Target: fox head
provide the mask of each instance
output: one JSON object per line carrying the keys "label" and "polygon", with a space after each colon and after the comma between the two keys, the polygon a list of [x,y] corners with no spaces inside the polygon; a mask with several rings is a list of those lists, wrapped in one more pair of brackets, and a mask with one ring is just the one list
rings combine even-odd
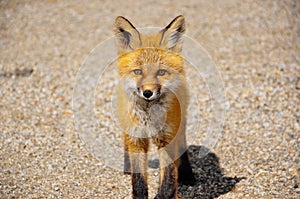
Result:
{"label": "fox head", "polygon": [[147,101],[151,101],[177,91],[184,83],[183,59],[179,53],[182,51],[182,37],[185,30],[184,16],[177,16],[172,22],[159,32],[156,34],[147,34],[149,35],[140,34],[138,30],[125,18],[120,16],[116,18],[114,31],[116,35],[116,43],[119,55],[118,60],[118,71],[122,81],[122,85],[126,92],[131,97],[137,97]]}

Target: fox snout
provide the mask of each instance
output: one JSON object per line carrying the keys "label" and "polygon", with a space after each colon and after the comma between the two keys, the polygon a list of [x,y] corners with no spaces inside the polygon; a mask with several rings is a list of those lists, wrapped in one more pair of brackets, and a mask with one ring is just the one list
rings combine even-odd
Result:
{"label": "fox snout", "polygon": [[150,90],[146,90],[143,92],[143,96],[147,98],[150,98],[153,94],[154,93]]}
{"label": "fox snout", "polygon": [[139,88],[138,88],[140,92],[140,96],[146,99],[147,100],[152,100],[158,98],[160,94],[160,90],[161,86],[158,84],[147,84],[143,85]]}

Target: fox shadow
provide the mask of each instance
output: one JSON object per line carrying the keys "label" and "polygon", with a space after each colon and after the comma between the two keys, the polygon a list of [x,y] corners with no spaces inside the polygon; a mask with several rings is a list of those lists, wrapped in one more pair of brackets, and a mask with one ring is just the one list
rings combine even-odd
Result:
{"label": "fox shadow", "polygon": [[[219,159],[215,154],[211,152],[206,148],[202,146],[193,146],[189,146],[188,151],[190,162],[196,179],[196,183],[192,186],[185,185],[179,184],[178,189],[178,196],[181,198],[187,198],[185,199],[194,198],[212,199],[218,197],[233,190],[236,184],[243,179],[247,179],[244,177],[228,177],[224,176],[222,167],[220,169]],[[149,162],[149,166],[153,168],[155,167],[158,168],[159,166],[158,159],[153,162]]]}

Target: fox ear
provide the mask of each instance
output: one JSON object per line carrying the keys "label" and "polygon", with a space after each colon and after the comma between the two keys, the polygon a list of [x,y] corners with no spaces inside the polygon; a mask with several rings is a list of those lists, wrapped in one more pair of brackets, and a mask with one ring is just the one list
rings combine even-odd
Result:
{"label": "fox ear", "polygon": [[121,16],[120,16],[116,18],[114,26],[114,32],[116,36],[116,44],[118,48],[118,50],[120,54],[123,53],[130,51],[140,46],[141,46],[140,34],[139,33],[133,25],[125,18]]}
{"label": "fox ear", "polygon": [[161,37],[160,46],[174,52],[180,52],[182,49],[182,45],[183,41],[182,40],[183,33],[185,32],[185,21],[183,16],[181,15],[179,15],[168,25],[160,32],[162,36]]}

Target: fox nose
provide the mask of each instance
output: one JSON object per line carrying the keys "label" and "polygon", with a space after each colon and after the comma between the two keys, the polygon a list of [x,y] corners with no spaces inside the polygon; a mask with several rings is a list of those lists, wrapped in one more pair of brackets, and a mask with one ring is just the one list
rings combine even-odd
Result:
{"label": "fox nose", "polygon": [[154,93],[150,90],[146,90],[143,92],[143,96],[147,98],[150,98],[153,94]]}

